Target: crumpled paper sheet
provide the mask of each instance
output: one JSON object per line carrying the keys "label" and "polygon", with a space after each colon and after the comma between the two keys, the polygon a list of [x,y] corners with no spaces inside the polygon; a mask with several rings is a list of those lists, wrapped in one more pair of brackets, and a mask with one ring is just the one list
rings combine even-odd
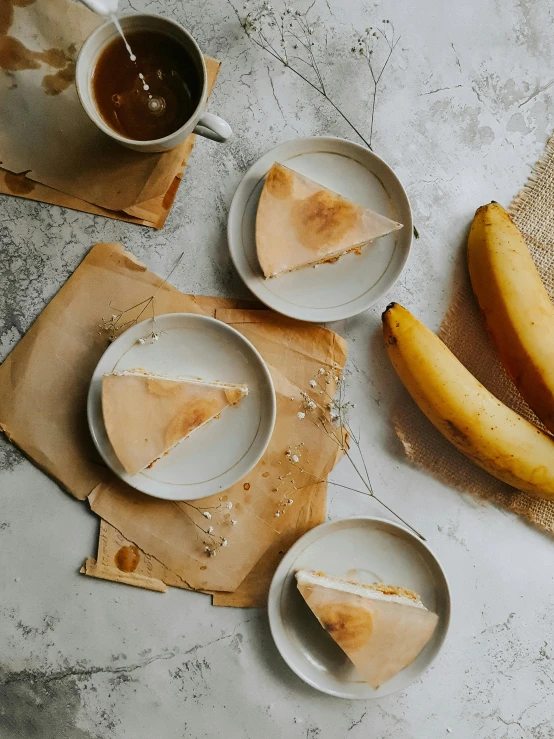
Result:
{"label": "crumpled paper sheet", "polygon": [[[0,68],[4,73],[0,78],[0,159],[3,167],[0,171],[0,192],[33,199],[158,228],[162,227],[170,210],[194,142],[194,136],[189,137],[180,147],[162,154],[141,154],[124,148],[104,135],[89,119],[79,102],[74,82],[75,60],[82,43],[103,19],[78,3],[67,0],[0,0]],[[214,60],[206,59],[210,90],[215,82],[220,64]]]}
{"label": "crumpled paper sheet", "polygon": [[[298,419],[298,413],[303,407],[302,391],[311,390],[309,384],[320,367],[342,369],[346,358],[344,341],[325,328],[285,320],[281,331],[277,328],[281,318],[269,314],[267,335],[265,321],[266,311],[216,310],[216,317],[230,324],[250,339],[266,360],[275,361],[277,368],[268,363],[277,394],[277,420],[271,441],[261,461],[245,478],[226,491],[223,497],[216,495],[196,503],[200,510],[193,509],[186,503],[161,501],[134,491],[117,479],[99,484],[89,497],[91,509],[140,548],[162,563],[190,587],[197,590],[235,591],[264,553],[309,503],[315,481],[323,486],[336,461],[338,444],[307,419]],[[234,526],[211,519],[216,534],[227,538],[228,546],[220,549],[216,557],[207,557],[204,548],[207,538],[198,533],[198,526],[206,526],[201,511],[227,502],[232,502],[232,517],[238,521]],[[286,459],[285,453],[288,448],[298,449],[299,457],[310,471],[305,473]],[[289,382],[288,374],[294,374],[300,385]]]}
{"label": "crumpled paper sheet", "polygon": [[[43,470],[76,498],[84,500],[100,482],[112,480],[112,474],[105,466],[92,443],[86,417],[86,400],[92,372],[107,346],[107,336],[99,327],[101,317],[111,315],[110,303],[127,308],[152,295],[164,280],[151,272],[119,244],[103,243],[93,247],[78,268],[44,310],[0,367],[0,430]],[[171,312],[190,312],[214,316],[217,306],[235,307],[240,301],[185,295],[166,282],[155,297],[156,311],[160,314]]]}
{"label": "crumpled paper sheet", "polygon": [[[309,389],[309,382],[321,366],[332,366],[335,361],[342,366],[345,360],[343,340],[325,329],[291,320],[267,311],[217,309],[216,316],[239,330],[253,342],[266,359],[277,362],[283,351],[282,344],[284,335],[289,348],[298,353],[298,360],[288,367],[298,382]],[[289,487],[284,490],[296,500],[283,519],[279,518],[279,531],[274,534],[272,542],[241,583],[233,592],[213,592],[213,604],[221,606],[248,607],[260,607],[266,604],[269,586],[274,572],[281,558],[299,537],[326,519],[326,483],[317,483],[303,487],[300,494]],[[128,526],[129,539],[125,538],[120,531],[103,521],[98,544],[98,562],[104,562],[109,578],[121,582],[119,570],[113,566],[119,551],[133,545],[137,550],[136,572],[178,587],[191,586],[153,556],[152,552],[172,567],[160,545],[143,538],[141,542],[150,554],[137,546],[137,534]],[[334,467],[341,455],[340,449],[332,441],[329,445],[333,457],[329,467]],[[305,420],[293,419],[304,433],[303,438],[307,438]],[[276,442],[278,451],[277,465],[282,460],[282,442]],[[309,426],[308,432],[315,431],[316,441],[324,436],[322,432]],[[239,496],[243,495],[243,481],[235,487]],[[295,475],[297,488],[302,481],[303,475]],[[102,516],[106,512],[92,505],[94,510]],[[249,481],[248,498],[255,488]],[[327,350],[322,351],[330,338],[332,343]],[[262,485],[269,482],[268,477],[262,477]],[[202,557],[200,568],[208,566]],[[227,491],[229,498],[236,500],[231,491]],[[137,587],[147,587],[144,583],[136,582]],[[206,587],[198,584],[201,590]],[[297,408],[295,403],[293,415]]]}
{"label": "crumpled paper sheet", "polygon": [[[104,566],[92,558],[88,558],[85,563],[80,569],[80,573],[101,579],[113,581],[163,593],[167,591],[167,585],[161,580],[135,572],[128,572],[113,568]],[[132,545],[128,547],[122,549],[128,549],[133,557],[137,548]]]}
{"label": "crumpled paper sheet", "polygon": [[[267,595],[273,575],[281,559],[294,543],[305,533],[326,520],[326,484],[315,484],[304,491],[305,504],[295,510],[295,515],[288,518],[287,526],[277,537],[236,590],[232,592],[213,592],[212,597],[212,605],[217,606],[244,607],[264,607],[267,603]],[[188,589],[186,584],[159,561],[139,548],[106,521],[102,520],[99,534],[97,560],[88,559],[80,571],[84,574],[116,582],[161,592],[165,592],[168,585]]]}
{"label": "crumpled paper sheet", "polygon": [[[165,592],[168,585],[188,589],[187,585],[177,576],[172,573],[160,562],[150,555],[146,553],[125,537],[115,528],[106,521],[101,520],[99,534],[97,555],[96,560],[89,558],[79,572],[83,574],[147,589]],[[133,575],[138,577],[132,581],[127,578]]]}
{"label": "crumpled paper sheet", "polygon": [[327,510],[327,484],[307,486],[303,491],[303,505],[295,510],[293,518],[274,540],[270,546],[234,592],[213,592],[212,603],[215,606],[242,607],[265,607],[267,603],[268,592],[274,574],[282,558],[297,540],[308,531],[320,524],[325,522]]}
{"label": "crumpled paper sheet", "polygon": [[[314,483],[326,479],[337,458],[337,447],[323,432],[297,418],[302,401],[301,389],[307,388],[320,366],[342,368],[346,360],[346,343],[327,329],[284,319],[265,311],[230,310],[238,301],[184,295],[148,270],[118,244],[97,244],[0,367],[0,429],[47,473],[76,498],[83,499],[90,495],[91,508],[119,530],[126,538],[165,565],[190,588],[232,591],[311,499]],[[162,285],[156,298],[156,313],[189,312],[216,315],[249,336],[260,352],[277,366],[271,367],[278,398],[278,420],[272,442],[264,458],[245,480],[226,493],[232,503],[238,524],[224,531],[230,545],[208,564],[187,504],[154,500],[127,487],[104,466],[91,441],[86,420],[86,400],[90,377],[106,346],[106,335],[99,330],[100,319],[110,313],[110,302],[117,297],[117,307],[131,307],[153,294]],[[306,458],[317,478],[294,471],[294,491],[288,481],[279,489],[281,469],[287,474],[286,448],[306,443]],[[284,497],[295,500],[282,517],[274,517]],[[204,505],[219,504],[217,499],[204,501]]]}

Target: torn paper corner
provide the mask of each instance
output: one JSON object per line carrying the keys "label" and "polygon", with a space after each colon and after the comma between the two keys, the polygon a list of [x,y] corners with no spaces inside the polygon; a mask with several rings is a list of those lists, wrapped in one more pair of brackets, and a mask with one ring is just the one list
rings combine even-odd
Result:
{"label": "torn paper corner", "polygon": [[93,505],[97,496],[101,491],[102,487],[102,483],[98,483],[93,489],[87,497],[87,500],[92,511],[94,511]]}
{"label": "torn paper corner", "polygon": [[80,573],[97,578],[125,584],[149,590],[166,593],[167,587],[163,581],[150,577],[132,572],[126,573],[115,568],[105,567],[92,558],[88,558],[80,569]]}

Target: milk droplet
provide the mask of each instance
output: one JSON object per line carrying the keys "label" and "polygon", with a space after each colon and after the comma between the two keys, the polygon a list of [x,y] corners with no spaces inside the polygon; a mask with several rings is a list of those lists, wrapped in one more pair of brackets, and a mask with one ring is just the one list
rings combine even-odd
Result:
{"label": "milk droplet", "polygon": [[151,113],[156,116],[160,116],[164,114],[166,107],[166,103],[164,97],[154,97],[150,95],[148,103],[148,108]]}

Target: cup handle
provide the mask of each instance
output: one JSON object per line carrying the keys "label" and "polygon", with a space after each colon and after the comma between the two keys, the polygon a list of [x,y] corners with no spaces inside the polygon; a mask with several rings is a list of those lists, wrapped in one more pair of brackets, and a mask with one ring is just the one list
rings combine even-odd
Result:
{"label": "cup handle", "polygon": [[198,121],[196,126],[193,131],[194,133],[220,143],[225,142],[232,134],[232,129],[226,121],[216,115],[209,113],[204,113]]}

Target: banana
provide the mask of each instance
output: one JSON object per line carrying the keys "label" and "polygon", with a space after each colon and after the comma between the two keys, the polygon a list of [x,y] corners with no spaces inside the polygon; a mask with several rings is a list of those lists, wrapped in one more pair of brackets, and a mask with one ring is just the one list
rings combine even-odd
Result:
{"label": "banana", "polygon": [[498,352],[501,362],[523,397],[548,429],[554,433],[554,307],[540,278],[522,235],[505,210],[496,201],[477,209],[468,239],[468,261],[472,286],[482,311],[490,338]]}
{"label": "banana", "polygon": [[391,302],[382,316],[384,336],[388,355],[398,375],[419,407],[440,432],[458,449],[479,466],[499,479],[536,497],[554,500],[554,439],[505,406],[494,396],[466,369],[437,336],[400,305]]}

